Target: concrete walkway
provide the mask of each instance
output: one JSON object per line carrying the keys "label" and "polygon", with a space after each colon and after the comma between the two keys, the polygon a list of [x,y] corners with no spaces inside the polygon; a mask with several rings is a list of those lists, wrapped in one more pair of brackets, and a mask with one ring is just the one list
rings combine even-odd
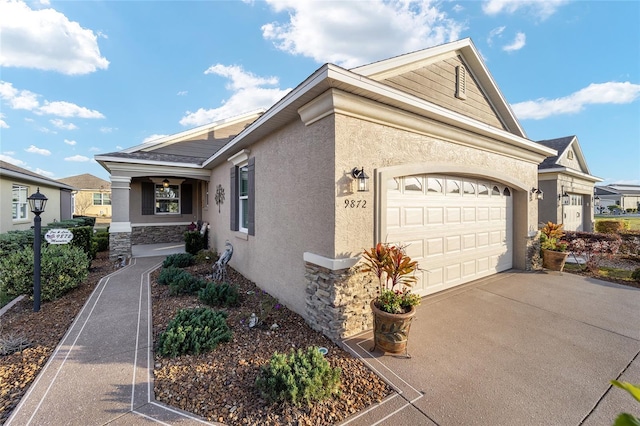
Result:
{"label": "concrete walkway", "polygon": [[[345,340],[346,347],[388,381],[398,392],[382,402],[348,419],[342,424],[351,426],[378,425],[609,425],[620,411],[640,414],[635,401],[622,390],[610,389],[611,378],[640,384],[640,290],[568,274],[507,272],[424,299],[412,327],[409,345],[411,359],[368,352],[372,344],[370,332]],[[149,275],[169,253],[182,251],[183,247],[174,247],[157,256],[159,247],[140,247],[129,265],[102,279],[54,353],[8,421],[8,425],[141,425],[152,424],[183,425],[210,424],[191,414],[158,403],[153,396],[152,326]]]}
{"label": "concrete walkway", "polygon": [[149,290],[149,274],[160,265],[164,257],[134,257],[129,265],[102,279],[71,326],[58,347],[7,422],[8,425],[134,425],[156,424],[187,425],[210,424],[192,415],[156,402],[153,395],[153,378],[151,302]]}

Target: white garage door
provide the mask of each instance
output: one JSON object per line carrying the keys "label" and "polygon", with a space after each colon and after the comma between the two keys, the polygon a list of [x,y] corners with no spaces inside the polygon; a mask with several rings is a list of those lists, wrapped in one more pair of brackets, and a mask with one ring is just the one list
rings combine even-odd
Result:
{"label": "white garage door", "polygon": [[563,229],[566,231],[584,231],[582,213],[583,209],[582,202],[582,196],[577,194],[569,194],[569,204],[562,206],[563,212]]}
{"label": "white garage door", "polygon": [[450,176],[415,175],[388,179],[386,187],[386,234],[382,236],[387,242],[405,245],[407,254],[418,261],[421,269],[414,291],[422,296],[443,290],[511,268],[513,255],[512,230],[512,189],[494,182]]}

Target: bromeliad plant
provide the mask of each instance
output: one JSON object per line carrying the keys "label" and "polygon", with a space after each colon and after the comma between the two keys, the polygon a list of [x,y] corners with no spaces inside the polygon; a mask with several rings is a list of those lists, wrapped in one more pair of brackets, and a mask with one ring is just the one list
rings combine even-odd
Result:
{"label": "bromeliad plant", "polygon": [[415,273],[418,268],[418,263],[405,254],[404,247],[383,243],[379,243],[368,251],[364,250],[363,257],[366,263],[365,272],[372,272],[377,276],[379,285],[378,296],[375,301],[375,305],[380,309],[389,313],[406,313],[414,306],[419,305],[421,299],[418,295],[411,293],[411,288],[417,280]]}

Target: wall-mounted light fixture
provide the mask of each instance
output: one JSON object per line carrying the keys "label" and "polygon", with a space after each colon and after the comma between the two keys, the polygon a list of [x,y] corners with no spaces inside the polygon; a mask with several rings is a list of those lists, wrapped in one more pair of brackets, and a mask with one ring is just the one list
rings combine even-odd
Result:
{"label": "wall-mounted light fixture", "polygon": [[530,195],[531,200],[537,199],[538,200],[543,200],[543,191],[538,188],[532,188],[531,191],[531,197]]}
{"label": "wall-mounted light fixture", "polygon": [[168,188],[170,184],[170,181],[169,180],[165,178],[162,182],[162,184],[164,188]]}
{"label": "wall-mounted light fixture", "polygon": [[351,170],[351,176],[355,179],[357,179],[357,184],[358,192],[368,192],[368,184],[369,176],[365,172],[363,167],[359,169],[356,167]]}
{"label": "wall-mounted light fixture", "polygon": [[568,193],[564,190],[564,186],[562,186],[562,190],[561,194],[558,195],[558,201],[561,201],[562,205],[569,205],[570,203],[570,197]]}

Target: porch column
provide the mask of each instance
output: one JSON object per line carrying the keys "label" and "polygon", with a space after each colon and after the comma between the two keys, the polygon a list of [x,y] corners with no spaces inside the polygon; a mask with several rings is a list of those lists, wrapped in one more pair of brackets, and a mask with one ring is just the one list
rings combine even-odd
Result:
{"label": "porch column", "polygon": [[120,257],[126,259],[131,258],[131,238],[132,230],[129,213],[130,197],[130,189],[131,177],[123,176],[115,176],[111,175],[112,220],[109,230],[110,254],[110,259],[115,260]]}

